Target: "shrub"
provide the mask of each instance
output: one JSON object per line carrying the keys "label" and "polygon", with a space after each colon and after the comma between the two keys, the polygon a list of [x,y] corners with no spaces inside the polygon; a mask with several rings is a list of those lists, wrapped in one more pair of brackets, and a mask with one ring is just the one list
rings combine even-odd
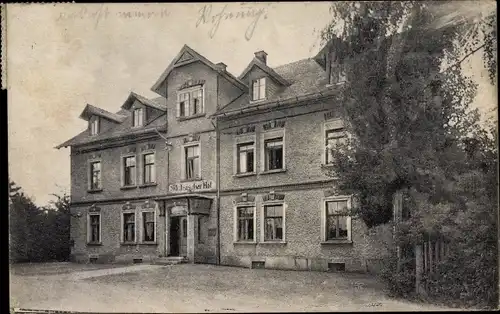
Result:
{"label": "shrub", "polygon": [[409,258],[402,259],[399,272],[397,270],[397,255],[395,250],[393,250],[390,255],[386,258],[384,260],[380,275],[382,280],[386,282],[390,295],[397,297],[409,297],[414,295],[415,287],[415,274],[413,262],[413,259]]}

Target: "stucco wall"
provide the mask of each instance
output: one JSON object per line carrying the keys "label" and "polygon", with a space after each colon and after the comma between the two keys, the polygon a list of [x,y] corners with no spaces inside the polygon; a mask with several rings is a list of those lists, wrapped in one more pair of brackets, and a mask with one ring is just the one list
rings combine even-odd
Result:
{"label": "stucco wall", "polygon": [[266,267],[273,268],[305,269],[314,270],[327,270],[328,262],[345,263],[346,271],[366,271],[374,263],[388,253],[386,246],[391,244],[392,236],[390,225],[384,225],[370,230],[359,218],[352,218],[352,243],[344,244],[322,244],[321,233],[321,218],[322,202],[324,198],[324,190],[318,189],[314,190],[296,190],[283,192],[285,196],[286,210],[286,222],[285,235],[286,243],[271,244],[262,242],[260,238],[262,201],[262,194],[247,194],[255,197],[255,202],[257,214],[256,244],[250,244],[234,243],[234,202],[236,196],[223,196],[221,200],[221,256],[222,264],[250,267],[252,261],[266,261]]}
{"label": "stucco wall", "polygon": [[137,258],[141,258],[145,261],[149,261],[157,257],[163,253],[165,228],[164,217],[160,217],[157,208],[155,214],[157,223],[155,244],[141,244],[140,233],[139,229],[142,225],[141,206],[145,202],[131,202],[132,205],[136,205],[136,244],[122,244],[121,241],[122,208],[125,203],[119,203],[96,205],[100,208],[101,222],[101,244],[97,245],[87,243],[87,230],[89,206],[71,206],[71,212],[73,215],[71,222],[71,239],[75,241],[70,253],[75,261],[82,262],[88,262],[90,257],[97,257],[100,262],[130,262]]}
{"label": "stucco wall", "polygon": [[[165,142],[162,140],[152,140],[133,143],[122,147],[107,148],[97,151],[71,155],[71,169],[72,177],[71,194],[72,202],[107,200],[117,198],[124,198],[143,197],[162,193],[166,193],[168,187],[167,183],[167,152],[165,149]],[[138,188],[129,189],[122,189],[121,178],[122,168],[122,160],[123,155],[129,155],[128,149],[135,146],[136,166]],[[156,185],[144,187],[140,187],[142,176],[142,158],[143,148],[149,144],[154,144],[155,148],[151,150],[155,152],[156,180]],[[90,168],[89,162],[94,157],[101,162],[101,173],[102,191],[95,193],[88,193]]]}
{"label": "stucco wall", "polygon": [[[325,112],[332,108],[332,104],[324,103],[318,103],[305,106],[270,112],[240,119],[221,123],[223,130],[221,136],[221,189],[241,189],[251,187],[261,187],[277,185],[311,182],[331,179],[322,168],[322,155],[325,149],[324,134]],[[285,121],[284,131],[285,135],[285,152],[286,172],[269,174],[262,174],[261,168],[263,147],[261,139],[265,131],[263,127],[265,123],[275,119]],[[257,144],[255,153],[257,174],[253,176],[241,177],[234,176],[233,160],[235,135],[237,128],[245,125],[255,125],[255,133],[247,133],[255,135]]]}

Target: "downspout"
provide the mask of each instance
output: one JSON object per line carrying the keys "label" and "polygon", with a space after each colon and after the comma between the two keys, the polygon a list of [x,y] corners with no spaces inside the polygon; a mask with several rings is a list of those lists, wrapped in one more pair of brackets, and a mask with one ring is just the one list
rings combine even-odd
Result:
{"label": "downspout", "polygon": [[215,122],[216,128],[216,190],[217,196],[216,194],[217,202],[217,263],[219,266],[221,262],[220,257],[221,246],[220,239],[220,134],[218,126],[218,122],[217,118]]}
{"label": "downspout", "polygon": [[[221,252],[220,233],[220,135],[218,123],[218,119],[216,117],[215,121],[216,141],[216,203],[217,209],[216,207],[217,215],[217,244],[216,249],[217,261],[217,265],[221,265],[220,250]],[[217,111],[219,108],[219,75],[217,75],[216,98],[217,96]]]}
{"label": "downspout", "polygon": [[[165,252],[164,256],[166,257],[169,256],[170,243],[170,218],[167,212],[166,204],[166,200],[163,200],[164,217],[165,231],[165,241],[164,248]],[[168,140],[165,144],[166,145],[167,157],[167,194],[169,193],[170,179],[170,152],[173,147],[170,144]],[[167,136],[168,133],[168,118],[167,109],[165,109],[165,132]],[[165,82],[165,103],[167,103],[168,86]],[[166,136],[167,139],[169,138]]]}

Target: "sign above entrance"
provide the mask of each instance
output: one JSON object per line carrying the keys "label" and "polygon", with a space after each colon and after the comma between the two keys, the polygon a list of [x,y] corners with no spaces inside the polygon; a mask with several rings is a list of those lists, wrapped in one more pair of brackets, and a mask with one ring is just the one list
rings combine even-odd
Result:
{"label": "sign above entrance", "polygon": [[184,216],[188,214],[187,207],[183,206],[174,206],[171,208],[171,212],[170,215],[173,216]]}
{"label": "sign above entrance", "polygon": [[186,182],[178,183],[169,185],[169,192],[172,193],[178,193],[195,192],[202,191],[211,190],[215,188],[215,183],[211,180],[200,180],[202,181]]}

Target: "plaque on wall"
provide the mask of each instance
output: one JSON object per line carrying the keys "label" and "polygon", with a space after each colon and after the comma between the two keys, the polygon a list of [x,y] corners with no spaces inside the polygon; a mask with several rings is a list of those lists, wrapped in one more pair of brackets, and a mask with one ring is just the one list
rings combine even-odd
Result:
{"label": "plaque on wall", "polygon": [[202,180],[200,181],[186,182],[182,182],[174,184],[170,184],[169,187],[169,192],[172,193],[185,193],[203,191],[209,190],[213,190],[215,187],[215,183],[211,180]]}

